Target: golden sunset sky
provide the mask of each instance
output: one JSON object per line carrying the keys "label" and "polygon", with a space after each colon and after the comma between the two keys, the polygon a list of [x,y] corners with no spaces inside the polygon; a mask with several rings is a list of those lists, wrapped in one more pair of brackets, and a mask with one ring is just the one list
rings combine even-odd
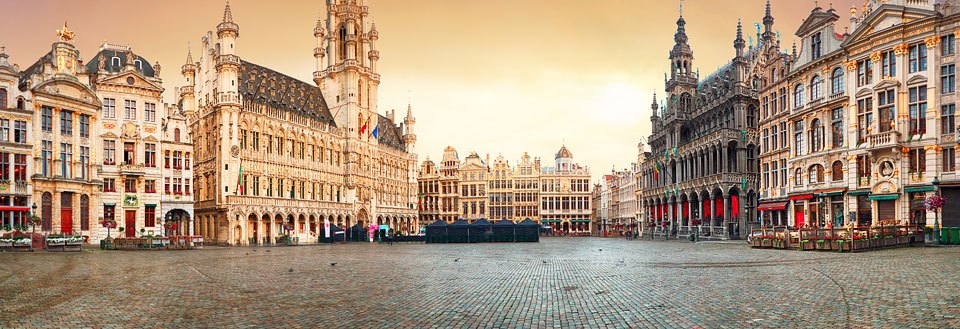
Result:
{"label": "golden sunset sky", "polygon": [[[595,178],[636,161],[638,142],[650,133],[650,107],[653,91],[663,96],[663,80],[678,14],[679,1],[621,0],[367,0],[379,32],[380,112],[395,108],[402,117],[410,95],[415,116],[420,159],[440,160],[444,146],[453,145],[463,158],[472,151],[494,158],[501,153],[514,164],[525,150],[549,163],[564,141],[580,163],[590,166]],[[192,0],[136,1],[79,0],[0,0],[0,11],[6,14],[0,22],[0,44],[5,45],[11,61],[25,69],[47,52],[56,38],[55,31],[67,19],[83,58],[93,57],[102,41],[131,45],[137,54],[161,65],[167,101],[173,101],[172,88],[181,85],[180,67],[184,62],[189,41],[198,52],[201,34],[214,29],[222,17],[224,1]],[[315,40],[311,32],[324,8],[324,1],[264,0],[232,0],[234,21],[239,24],[238,56],[308,82],[313,80]],[[734,57],[733,43],[738,18],[742,18],[746,35],[754,35],[753,23],[762,21],[765,0],[686,0],[683,9],[696,66],[704,77]],[[813,0],[773,0],[773,14],[786,49],[797,39],[793,34],[815,5]],[[851,0],[835,1],[841,28],[848,25]],[[821,7],[828,8],[830,2],[820,1]]]}

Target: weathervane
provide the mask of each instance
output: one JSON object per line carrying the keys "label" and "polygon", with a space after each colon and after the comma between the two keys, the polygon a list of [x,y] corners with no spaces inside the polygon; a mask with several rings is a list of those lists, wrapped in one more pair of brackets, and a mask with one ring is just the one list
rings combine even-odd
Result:
{"label": "weathervane", "polygon": [[70,41],[74,38],[75,34],[75,32],[71,31],[69,31],[67,25],[67,21],[65,21],[62,28],[57,30],[57,35],[61,41]]}

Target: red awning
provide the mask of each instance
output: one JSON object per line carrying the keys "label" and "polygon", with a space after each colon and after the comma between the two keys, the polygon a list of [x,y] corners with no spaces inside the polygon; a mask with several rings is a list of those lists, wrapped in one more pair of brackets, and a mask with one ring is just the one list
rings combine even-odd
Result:
{"label": "red awning", "polygon": [[758,208],[758,210],[762,211],[766,211],[785,210],[788,202],[784,201],[785,202],[777,202],[761,203]]}
{"label": "red awning", "polygon": [[804,200],[811,199],[813,198],[813,194],[804,194],[802,195],[798,195],[790,196],[789,199],[792,200]]}
{"label": "red awning", "polygon": [[30,208],[28,207],[5,206],[0,206],[0,211],[30,211]]}

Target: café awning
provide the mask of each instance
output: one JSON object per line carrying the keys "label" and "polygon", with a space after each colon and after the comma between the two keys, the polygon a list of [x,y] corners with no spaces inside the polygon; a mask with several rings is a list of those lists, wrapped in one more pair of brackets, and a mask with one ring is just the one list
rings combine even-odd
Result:
{"label": "caf\u00e9 awning", "polygon": [[758,210],[763,211],[768,211],[785,210],[788,202],[786,201],[782,201],[784,202],[774,202],[762,203],[758,206]]}

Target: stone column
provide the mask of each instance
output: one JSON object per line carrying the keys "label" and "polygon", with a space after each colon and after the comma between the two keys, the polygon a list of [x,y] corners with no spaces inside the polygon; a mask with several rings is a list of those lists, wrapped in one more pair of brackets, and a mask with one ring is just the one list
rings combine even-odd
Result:
{"label": "stone column", "polygon": [[731,214],[732,210],[730,203],[731,200],[729,195],[723,195],[723,218],[722,222],[724,230],[724,236],[728,235],[729,231],[728,230],[728,224],[731,218]]}
{"label": "stone column", "polygon": [[268,244],[273,245],[275,244],[275,240],[277,228],[276,222],[274,217],[270,217],[270,230],[268,238]]}
{"label": "stone column", "polygon": [[699,211],[698,214],[698,218],[700,221],[701,225],[703,225],[704,215],[703,200],[698,199],[698,207]]}

